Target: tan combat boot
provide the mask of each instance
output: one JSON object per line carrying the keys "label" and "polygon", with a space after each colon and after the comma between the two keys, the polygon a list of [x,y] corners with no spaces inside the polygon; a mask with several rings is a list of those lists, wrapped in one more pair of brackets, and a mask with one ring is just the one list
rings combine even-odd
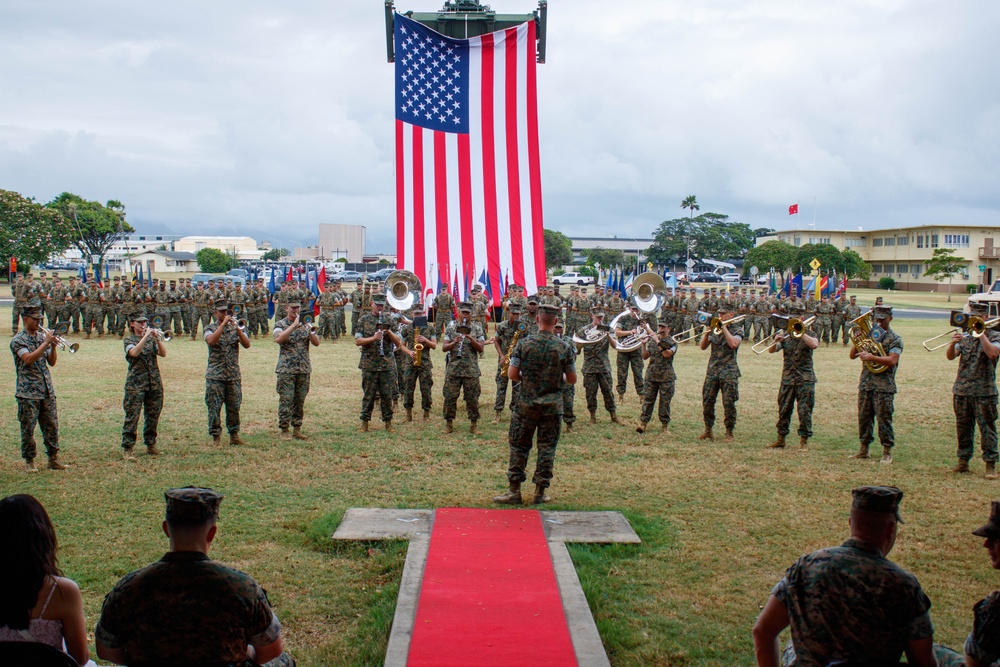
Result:
{"label": "tan combat boot", "polygon": [[893,460],[891,453],[891,448],[883,446],[883,455],[880,461],[881,463],[892,464]]}
{"label": "tan combat boot", "polygon": [[614,412],[613,411],[610,415],[611,422],[615,423],[616,424],[621,425],[624,423],[616,416],[618,415]]}
{"label": "tan combat boot", "polygon": [[63,464],[59,462],[58,457],[58,452],[49,455],[47,468],[50,470],[64,470],[70,466]]}
{"label": "tan combat boot", "polygon": [[280,436],[281,440],[291,440],[292,438],[291,434],[287,428],[283,428],[285,429],[281,429]]}
{"label": "tan combat boot", "polygon": [[406,411],[406,415],[405,422],[410,424],[413,420],[413,412],[412,408],[407,408]]}
{"label": "tan combat boot", "polygon": [[595,424],[597,423],[596,416],[596,412],[591,410],[590,415],[590,422],[591,424]]}
{"label": "tan combat boot", "polygon": [[964,459],[959,459],[952,472],[957,473],[968,473],[970,470],[968,461]]}
{"label": "tan combat boot", "polygon": [[779,434],[776,440],[771,443],[767,445],[767,448],[784,448],[786,445],[786,436]]}
{"label": "tan combat boot", "polygon": [[391,420],[389,421],[384,422],[384,428],[386,432],[390,433],[394,433],[397,431],[396,430],[393,426]]}
{"label": "tan combat boot", "polygon": [[532,502],[532,504],[541,504],[546,503],[551,501],[551,498],[545,494],[545,487],[538,484],[536,484]]}
{"label": "tan combat boot", "polygon": [[301,431],[301,427],[293,427],[292,437],[297,440],[309,440],[308,436]]}
{"label": "tan combat boot", "polygon": [[496,410],[495,412],[495,416],[491,423],[496,424],[500,423],[502,415],[502,411],[500,410]]}
{"label": "tan combat boot", "polygon": [[620,405],[624,405],[625,401],[625,395],[623,392],[622,394],[618,394],[618,401]]}
{"label": "tan combat boot", "polygon": [[221,444],[221,434],[217,434],[213,436],[212,437],[212,444],[216,446],[222,445]]}
{"label": "tan combat boot", "polygon": [[636,432],[641,434],[644,433],[647,427],[647,422],[641,422],[641,420],[636,428]]}
{"label": "tan combat boot", "polygon": [[520,488],[520,482],[510,482],[509,487],[507,492],[503,494],[494,497],[493,502],[504,504],[517,505],[522,505],[522,498]]}
{"label": "tan combat boot", "polygon": [[26,472],[31,473],[37,473],[38,469],[35,464],[33,459],[25,459],[25,468]]}
{"label": "tan combat boot", "polygon": [[670,434],[669,427],[669,423],[665,422],[661,422],[661,431],[666,434]]}
{"label": "tan combat boot", "polygon": [[244,446],[248,444],[247,442],[242,439],[238,431],[236,432],[231,432],[229,436],[230,441],[230,445],[235,446]]}
{"label": "tan combat boot", "polygon": [[702,441],[707,440],[711,441],[714,440],[713,432],[712,428],[706,427],[704,432],[695,439]]}
{"label": "tan combat boot", "polygon": [[448,434],[452,434],[454,430],[453,425],[453,421],[451,420],[447,420],[446,422],[445,433]]}
{"label": "tan combat boot", "polygon": [[159,456],[160,452],[154,443],[146,446],[147,455],[152,456]]}
{"label": "tan combat boot", "polygon": [[869,445],[861,443],[858,452],[850,456],[849,458],[860,459],[870,459],[869,450]]}
{"label": "tan combat boot", "polygon": [[572,433],[574,429],[573,428],[573,423],[569,422],[568,422],[564,425],[565,427],[563,432],[566,434],[571,433]]}
{"label": "tan combat boot", "polygon": [[799,447],[800,451],[808,451],[808,436],[800,436]]}
{"label": "tan combat boot", "polygon": [[986,461],[986,467],[985,478],[990,480],[997,479],[998,477],[995,466],[995,462],[991,461]]}
{"label": "tan combat boot", "polygon": [[123,460],[128,461],[135,461],[137,460],[132,448],[123,448]]}
{"label": "tan combat boot", "polygon": [[729,443],[734,441],[734,434],[732,430],[727,429],[724,438],[724,442]]}
{"label": "tan combat boot", "polygon": [[423,421],[425,422],[429,421],[430,417],[430,410],[424,410],[423,413]]}
{"label": "tan combat boot", "polygon": [[470,431],[469,429],[470,434],[476,435],[480,433],[477,427],[477,422],[475,421],[471,421],[470,426]]}
{"label": "tan combat boot", "polygon": [[362,420],[360,424],[359,431],[360,432],[368,432],[369,430],[369,421]]}

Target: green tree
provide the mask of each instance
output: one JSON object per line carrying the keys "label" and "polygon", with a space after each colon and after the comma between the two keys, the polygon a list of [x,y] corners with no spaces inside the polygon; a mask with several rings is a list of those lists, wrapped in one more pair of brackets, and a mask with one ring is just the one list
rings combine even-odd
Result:
{"label": "green tree", "polygon": [[693,212],[701,209],[697,202],[695,195],[690,195],[682,200],[680,207],[689,210],[689,218],[693,219]]}
{"label": "green tree", "polygon": [[224,252],[216,248],[203,248],[196,253],[196,257],[200,270],[207,273],[226,273],[233,265],[230,256]]}
{"label": "green tree", "polygon": [[862,258],[856,251],[846,249],[841,252],[841,260],[842,272],[849,278],[858,278],[866,281],[871,276],[871,266],[866,262]]}
{"label": "green tree", "polygon": [[626,260],[624,251],[597,247],[598,248],[588,249],[584,251],[586,258],[586,264],[591,266],[598,265],[603,268],[607,269],[613,266],[624,265]]}
{"label": "green tree", "polygon": [[761,273],[766,273],[772,268],[783,276],[785,272],[797,265],[797,250],[795,246],[779,240],[771,240],[749,250],[744,257],[745,267],[757,266]]}
{"label": "green tree", "polygon": [[80,251],[86,264],[91,262],[93,257],[97,257],[98,269],[100,271],[104,256],[114,243],[124,238],[126,234],[136,231],[126,220],[125,207],[118,200],[110,200],[104,205],[94,201],[87,201],[72,193],[63,192],[45,206],[51,209],[56,210],[69,219],[75,232],[73,243]]}
{"label": "green tree", "polygon": [[949,248],[939,248],[934,250],[933,255],[928,264],[928,269],[924,272],[923,276],[932,276],[936,281],[940,281],[946,278],[949,280],[948,295],[947,300],[951,301],[952,284],[954,275],[959,274],[966,265],[966,261],[955,255],[953,250]]}
{"label": "green tree", "polygon": [[722,260],[743,258],[755,246],[757,237],[771,233],[767,228],[753,229],[745,223],[731,221],[728,215],[709,212],[687,219],[681,218],[663,221],[654,234],[654,242],[645,253],[654,264],[669,265],[686,259],[689,249],[691,257],[700,258],[711,258]]}
{"label": "green tree", "polygon": [[72,245],[74,234],[72,223],[57,211],[46,208],[34,201],[15,192],[0,189],[0,257],[3,261],[3,271],[7,270],[9,258],[14,257],[27,271],[28,265],[45,261],[51,254],[61,252]]}
{"label": "green tree", "polygon": [[546,266],[549,269],[556,268],[565,265],[571,264],[573,260],[572,247],[572,242],[566,235],[560,232],[548,229],[543,229]]}
{"label": "green tree", "polygon": [[386,265],[390,264],[390,263],[387,259],[383,258],[381,259],[379,259],[378,264],[381,265]]}
{"label": "green tree", "polygon": [[795,267],[805,272],[812,270],[810,265],[813,259],[818,259],[821,264],[820,271],[834,271],[843,272],[843,265],[841,253],[833,244],[822,243],[818,244],[805,244],[798,248]]}
{"label": "green tree", "polygon": [[286,249],[282,248],[273,248],[267,251],[261,256],[264,261],[275,261],[279,260],[284,257],[290,254]]}

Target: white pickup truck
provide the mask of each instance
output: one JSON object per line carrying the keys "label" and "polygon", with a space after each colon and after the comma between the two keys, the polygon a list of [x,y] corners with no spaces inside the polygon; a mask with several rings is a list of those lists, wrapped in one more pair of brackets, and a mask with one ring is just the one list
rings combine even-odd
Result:
{"label": "white pickup truck", "polygon": [[552,285],[590,285],[594,283],[594,278],[591,276],[587,276],[580,273],[571,272],[569,273],[565,273],[560,276],[557,276],[552,279]]}
{"label": "white pickup truck", "polygon": [[997,317],[1000,312],[1000,280],[996,280],[989,288],[987,292],[973,294],[968,297],[968,303],[983,303],[989,306],[990,310],[990,317]]}

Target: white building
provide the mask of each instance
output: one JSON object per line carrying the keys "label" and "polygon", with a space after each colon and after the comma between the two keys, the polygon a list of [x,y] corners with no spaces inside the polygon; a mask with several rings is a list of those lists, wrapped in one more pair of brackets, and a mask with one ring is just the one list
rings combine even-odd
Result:
{"label": "white building", "polygon": [[[355,225],[320,223],[319,228],[319,240],[316,257],[331,260],[345,257],[349,263],[360,263],[366,251],[366,227],[361,225]],[[299,257],[297,253],[295,258],[308,258],[306,257]]]}
{"label": "white building", "polygon": [[151,268],[154,273],[168,273],[197,272],[199,269],[195,254],[188,252],[151,250],[131,255],[131,262],[133,266],[142,266],[145,274]]}
{"label": "white building", "polygon": [[226,253],[236,253],[237,260],[259,260],[264,254],[265,250],[258,250],[258,244],[253,238],[244,236],[185,236],[174,242],[174,250],[180,252],[196,253],[203,248],[214,248]]}

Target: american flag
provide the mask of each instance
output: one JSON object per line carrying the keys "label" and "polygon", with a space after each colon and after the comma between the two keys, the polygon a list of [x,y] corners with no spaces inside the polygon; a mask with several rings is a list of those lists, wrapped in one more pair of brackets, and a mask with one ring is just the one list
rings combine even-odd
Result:
{"label": "american flag", "polygon": [[545,281],[545,268],[536,94],[535,22],[464,40],[448,38],[398,13],[394,18],[395,49],[397,266],[413,271],[425,285],[434,274],[431,267],[466,267],[474,274],[484,267],[494,284],[501,284],[504,272],[512,272],[511,281],[525,286],[530,294]]}

